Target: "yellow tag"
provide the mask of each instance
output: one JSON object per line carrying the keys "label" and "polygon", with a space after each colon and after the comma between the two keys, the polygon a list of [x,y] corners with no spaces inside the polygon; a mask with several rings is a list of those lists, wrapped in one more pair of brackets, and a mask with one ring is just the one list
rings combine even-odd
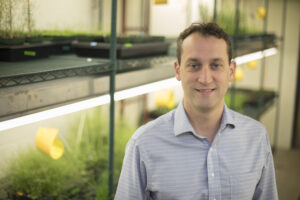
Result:
{"label": "yellow tag", "polygon": [[32,56],[32,57],[36,56],[36,52],[34,51],[24,51],[24,55],[27,56]]}
{"label": "yellow tag", "polygon": [[173,91],[170,89],[163,89],[165,90],[161,90],[155,93],[154,100],[157,107],[163,107],[171,109],[175,106],[175,103]]}
{"label": "yellow tag", "polygon": [[262,19],[261,20],[265,19],[266,15],[266,9],[263,7],[259,7],[257,10],[256,14],[258,19]]}
{"label": "yellow tag", "polygon": [[52,159],[57,159],[61,157],[63,155],[64,149],[63,143],[57,138],[55,138],[52,144],[50,151],[50,157],[54,158]]}
{"label": "yellow tag", "polygon": [[244,76],[244,73],[241,67],[237,67],[235,71],[234,78],[235,81],[239,81],[243,80]]}
{"label": "yellow tag", "polygon": [[168,2],[168,0],[154,0],[154,4],[167,4]]}
{"label": "yellow tag", "polygon": [[56,137],[58,133],[58,129],[52,128],[39,128],[36,134],[36,138],[35,142],[37,149],[38,149],[42,152],[50,156],[51,158],[56,159],[60,158],[63,155],[64,151],[64,146],[62,142]]}
{"label": "yellow tag", "polygon": [[256,69],[258,65],[258,61],[256,60],[252,60],[254,61],[251,61],[247,63],[247,67],[250,69]]}

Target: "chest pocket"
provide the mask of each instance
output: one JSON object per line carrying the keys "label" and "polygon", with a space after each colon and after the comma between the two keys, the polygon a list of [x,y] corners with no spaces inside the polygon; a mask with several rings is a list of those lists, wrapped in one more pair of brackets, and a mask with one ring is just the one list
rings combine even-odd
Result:
{"label": "chest pocket", "polygon": [[240,199],[247,200],[252,200],[255,190],[257,183],[258,185],[260,174],[257,172],[252,172],[248,173],[237,174],[230,176],[230,187],[231,199],[234,200],[242,200]]}

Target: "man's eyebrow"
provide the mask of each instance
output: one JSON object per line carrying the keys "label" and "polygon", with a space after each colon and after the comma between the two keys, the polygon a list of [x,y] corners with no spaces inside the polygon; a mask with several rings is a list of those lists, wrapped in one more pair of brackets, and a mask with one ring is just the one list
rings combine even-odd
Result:
{"label": "man's eyebrow", "polygon": [[223,62],[224,60],[221,58],[213,58],[212,61],[217,61],[215,62],[219,61]]}
{"label": "man's eyebrow", "polygon": [[[187,62],[197,62],[201,63],[201,60],[200,60],[196,58],[189,58],[188,57]],[[214,58],[209,61],[213,62],[223,62],[225,61],[221,58]]]}
{"label": "man's eyebrow", "polygon": [[199,59],[195,58],[188,58],[187,61],[190,62],[201,62]]}

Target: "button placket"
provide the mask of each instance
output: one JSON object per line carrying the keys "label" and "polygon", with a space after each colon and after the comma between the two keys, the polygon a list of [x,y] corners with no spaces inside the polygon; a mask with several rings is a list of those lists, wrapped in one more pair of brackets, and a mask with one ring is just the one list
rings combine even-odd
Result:
{"label": "button placket", "polygon": [[212,200],[220,198],[220,182],[218,172],[219,169],[217,168],[219,167],[218,160],[218,153],[217,148],[218,138],[219,140],[218,134],[217,134],[215,139],[210,148],[208,152],[207,163],[208,183],[210,200]]}

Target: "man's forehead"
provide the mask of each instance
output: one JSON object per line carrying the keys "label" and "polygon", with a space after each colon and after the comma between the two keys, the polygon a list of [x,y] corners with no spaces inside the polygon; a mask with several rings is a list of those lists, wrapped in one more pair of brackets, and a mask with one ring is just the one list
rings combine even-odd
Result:
{"label": "man's forehead", "polygon": [[[227,44],[225,40],[222,38],[218,38],[214,36],[209,35],[205,35],[205,36],[196,32],[194,33],[193,33],[183,40],[182,47],[181,46],[182,52],[181,57],[190,57],[193,59],[199,59],[199,54],[196,56],[191,55],[191,50],[193,51],[197,51],[202,52],[203,56],[207,59],[208,58],[215,61],[220,60],[227,60],[228,58]],[[225,55],[226,59],[222,57]]]}

